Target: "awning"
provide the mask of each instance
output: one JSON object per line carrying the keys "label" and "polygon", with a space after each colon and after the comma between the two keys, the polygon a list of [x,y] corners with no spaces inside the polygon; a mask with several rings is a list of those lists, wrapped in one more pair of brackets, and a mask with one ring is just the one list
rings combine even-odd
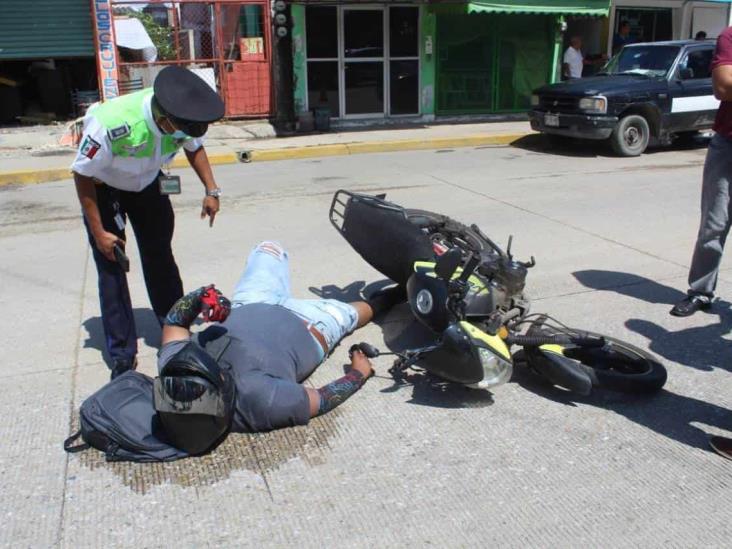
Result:
{"label": "awning", "polygon": [[451,13],[500,13],[574,15],[597,16],[608,16],[610,0],[482,0],[474,0],[463,4],[448,3],[432,4],[430,9],[438,13],[446,12]]}
{"label": "awning", "polygon": [[517,0],[487,1],[481,0],[468,3],[468,13],[510,13],[545,14],[561,14],[607,16],[609,9],[609,0],[561,0],[557,1],[547,0]]}

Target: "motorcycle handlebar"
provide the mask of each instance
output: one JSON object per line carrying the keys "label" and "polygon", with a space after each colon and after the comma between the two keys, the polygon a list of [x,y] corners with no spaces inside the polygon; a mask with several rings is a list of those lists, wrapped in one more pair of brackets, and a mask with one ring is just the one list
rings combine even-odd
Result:
{"label": "motorcycle handlebar", "polygon": [[565,345],[570,344],[588,348],[600,348],[605,346],[606,342],[605,338],[601,336],[593,336],[589,335],[583,336],[572,336],[564,335],[542,336],[511,335],[505,339],[508,344],[514,344],[527,347],[537,347],[542,345],[553,344]]}

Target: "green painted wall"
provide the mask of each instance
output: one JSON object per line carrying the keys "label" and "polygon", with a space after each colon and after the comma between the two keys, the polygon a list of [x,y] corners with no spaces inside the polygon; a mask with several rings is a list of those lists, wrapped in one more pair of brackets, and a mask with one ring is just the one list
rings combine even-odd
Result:
{"label": "green painted wall", "polygon": [[[435,111],[435,64],[437,50],[436,49],[436,15],[430,12],[426,6],[423,5],[421,15],[421,41],[420,52],[421,60],[420,80],[421,84],[420,97],[420,102],[421,114],[426,115],[434,115]],[[428,52],[431,44],[431,53]]]}
{"label": "green painted wall", "polygon": [[298,114],[306,110],[307,96],[305,36],[305,6],[301,4],[291,4],[291,11],[293,55],[294,91],[295,114]]}

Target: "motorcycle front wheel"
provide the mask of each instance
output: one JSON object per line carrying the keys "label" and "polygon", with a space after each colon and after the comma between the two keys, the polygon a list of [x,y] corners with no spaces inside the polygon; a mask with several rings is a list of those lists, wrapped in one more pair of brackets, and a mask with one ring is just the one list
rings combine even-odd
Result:
{"label": "motorcycle front wheel", "polygon": [[[604,337],[606,344],[602,347],[586,347],[574,345],[553,345],[534,348],[525,348],[526,363],[539,373],[551,358],[551,353],[559,353],[566,359],[571,360],[578,368],[589,376],[593,388],[597,388],[626,393],[649,393],[657,391],[663,387],[667,379],[667,372],[663,365],[650,353],[617,338],[592,332],[571,329],[572,332],[585,334],[591,336]],[[528,331],[527,336],[544,336],[555,335],[558,331],[534,324]]]}

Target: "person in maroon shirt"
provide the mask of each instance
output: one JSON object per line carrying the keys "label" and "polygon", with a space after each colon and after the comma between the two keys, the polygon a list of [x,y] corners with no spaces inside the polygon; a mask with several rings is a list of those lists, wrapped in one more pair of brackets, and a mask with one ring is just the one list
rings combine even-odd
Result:
{"label": "person in maroon shirt", "polygon": [[[714,96],[721,101],[713,128],[716,133],[710,143],[706,158],[703,175],[701,205],[701,221],[688,278],[689,288],[687,296],[670,311],[673,316],[687,317],[700,310],[707,310],[711,308],[724,246],[730,227],[730,182],[732,178],[732,27],[728,27],[719,35],[712,63],[712,79]],[[712,449],[732,460],[732,439],[721,437],[711,437],[710,442]]]}

